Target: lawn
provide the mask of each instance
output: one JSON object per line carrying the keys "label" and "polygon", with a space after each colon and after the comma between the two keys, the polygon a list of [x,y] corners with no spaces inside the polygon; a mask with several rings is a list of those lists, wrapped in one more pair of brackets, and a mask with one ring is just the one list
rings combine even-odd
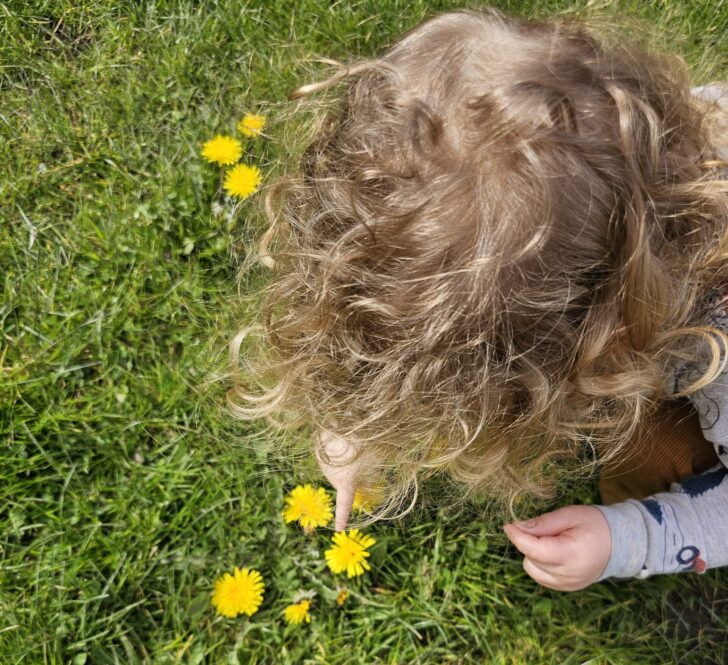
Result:
{"label": "lawn", "polygon": [[[0,277],[3,283],[0,330],[0,663],[601,663],[728,663],[728,571],[599,584],[569,595],[539,587],[522,571],[520,554],[507,544],[496,518],[485,518],[476,507],[456,511],[429,500],[403,520],[366,528],[376,538],[371,571],[353,581],[332,575],[322,558],[333,531],[322,528],[311,538],[281,518],[284,494],[301,481],[323,482],[306,460],[276,458],[264,441],[277,434],[233,419],[224,409],[227,344],[238,328],[253,318],[254,300],[240,299],[265,285],[268,270],[259,266],[237,286],[236,269],[264,226],[254,199],[233,208],[221,195],[219,170],[200,158],[202,143],[217,133],[231,133],[244,112],[264,113],[268,138],[246,141],[246,161],[258,163],[267,181],[295,165],[306,118],[291,115],[287,92],[330,71],[314,57],[349,59],[373,55],[433,11],[481,4],[440,0],[299,1],[190,0],[137,2],[109,0],[0,1]],[[727,76],[728,5],[723,1],[590,2],[590,10],[642,19],[657,43],[684,55],[698,84]],[[263,605],[252,617],[218,617],[210,601],[214,581],[235,565],[260,570],[266,583]],[[288,626],[282,610],[299,591],[315,591],[311,624]],[[495,2],[509,11],[542,17],[586,2]],[[564,501],[598,502],[594,479],[571,489]],[[334,599],[343,586],[350,595],[341,607]]]}

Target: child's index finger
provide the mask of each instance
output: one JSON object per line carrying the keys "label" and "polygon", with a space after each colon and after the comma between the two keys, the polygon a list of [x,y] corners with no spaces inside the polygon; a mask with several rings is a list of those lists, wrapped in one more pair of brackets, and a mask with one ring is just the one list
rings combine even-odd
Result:
{"label": "child's index finger", "polygon": [[336,491],[335,522],[335,531],[341,531],[345,530],[347,524],[350,516],[354,499],[354,488],[348,486]]}
{"label": "child's index finger", "polygon": [[558,536],[547,536],[539,537],[526,533],[511,524],[507,524],[502,527],[508,537],[515,546],[523,555],[536,562],[547,564],[559,564],[563,563],[568,559],[568,555],[565,549],[565,544],[564,539]]}

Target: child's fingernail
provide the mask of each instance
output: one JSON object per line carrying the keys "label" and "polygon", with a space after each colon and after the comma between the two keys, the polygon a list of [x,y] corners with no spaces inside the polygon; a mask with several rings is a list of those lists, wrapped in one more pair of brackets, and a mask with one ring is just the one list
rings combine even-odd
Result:
{"label": "child's fingernail", "polygon": [[535,527],[537,522],[538,521],[534,518],[524,522],[520,522],[516,523],[517,526],[523,528],[527,529],[531,529]]}

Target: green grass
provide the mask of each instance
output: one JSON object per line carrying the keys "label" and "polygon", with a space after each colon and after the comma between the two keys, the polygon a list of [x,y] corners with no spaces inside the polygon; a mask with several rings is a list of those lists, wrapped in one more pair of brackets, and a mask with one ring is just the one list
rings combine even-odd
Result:
{"label": "green grass", "polygon": [[[349,586],[353,595],[342,609],[333,602],[337,582],[323,567],[321,555],[330,531],[309,540],[279,517],[284,494],[311,466],[274,458],[259,444],[264,428],[232,420],[222,409],[225,386],[210,379],[225,367],[227,341],[253,313],[239,300],[234,280],[237,262],[262,225],[253,205],[242,206],[232,218],[212,214],[212,201],[219,199],[217,170],[200,160],[200,143],[219,131],[229,132],[244,111],[261,110],[269,116],[271,140],[253,144],[251,156],[269,176],[287,169],[297,150],[295,123],[284,124],[285,94],[320,70],[306,58],[372,56],[431,11],[478,3],[421,0],[257,2],[235,0],[120,2],[113,0],[0,1],[0,276],[3,288],[0,322],[0,663],[689,663],[728,662],[728,573],[717,569],[705,575],[598,584],[568,595],[540,588],[522,572],[520,557],[492,523],[473,510],[456,514],[429,503],[400,523],[375,525],[368,530],[378,539],[372,572]],[[728,73],[728,6],[723,2],[632,2],[604,10],[645,19],[657,42],[684,54],[700,83]],[[235,564],[260,569],[267,585],[264,604],[250,620],[217,618],[208,600],[214,579]],[[281,610],[300,588],[318,591],[311,625],[284,627]],[[540,16],[585,3],[501,2],[503,8]],[[594,482],[574,489],[569,500],[596,501]],[[254,271],[242,286],[251,294],[266,280],[265,270]]]}

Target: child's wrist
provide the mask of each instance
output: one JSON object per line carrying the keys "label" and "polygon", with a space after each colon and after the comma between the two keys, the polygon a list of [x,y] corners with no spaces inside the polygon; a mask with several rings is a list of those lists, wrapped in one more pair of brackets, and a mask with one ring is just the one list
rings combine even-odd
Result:
{"label": "child's wrist", "polygon": [[597,581],[601,581],[610,577],[624,578],[637,576],[642,572],[647,556],[647,533],[642,516],[638,508],[630,500],[608,506],[597,505],[596,508],[600,510],[606,519],[609,526],[612,542],[610,557],[605,569]]}

